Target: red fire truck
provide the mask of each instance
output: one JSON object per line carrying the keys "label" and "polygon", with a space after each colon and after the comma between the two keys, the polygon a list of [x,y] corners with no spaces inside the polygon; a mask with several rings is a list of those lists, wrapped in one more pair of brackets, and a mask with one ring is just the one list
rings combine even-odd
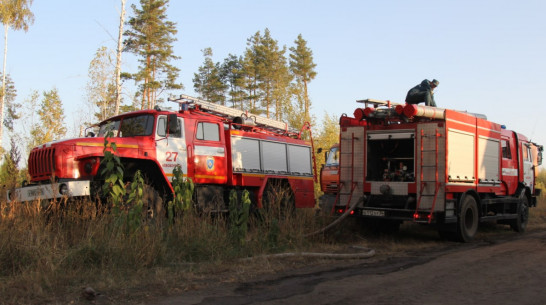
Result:
{"label": "red fire truck", "polygon": [[195,184],[195,202],[202,207],[212,207],[216,210],[226,210],[227,195],[231,189],[246,189],[250,191],[252,201],[259,207],[265,204],[265,198],[274,197],[275,188],[281,188],[290,204],[300,208],[315,206],[314,189],[314,160],[312,156],[312,141],[302,139],[302,133],[310,127],[308,123],[299,131],[284,123],[181,94],[180,98],[168,99],[179,104],[179,112],[159,109],[131,112],[110,118],[100,123],[97,136],[65,140],[47,143],[34,148],[30,154],[28,164],[31,184],[8,193],[9,199],[23,201],[58,198],[63,196],[74,197],[94,196],[105,179],[100,176],[103,156],[104,137],[111,130],[114,136],[109,140],[116,143],[118,155],[124,165],[125,177],[129,180],[138,169],[143,173],[147,182],[148,197],[155,201],[171,195],[173,191],[171,183],[174,167],[180,166],[185,177],[191,178]]}
{"label": "red fire truck", "polygon": [[521,232],[525,230],[529,214],[529,207],[536,206],[540,189],[535,188],[536,167],[541,164],[543,147],[532,142],[524,136],[488,120],[482,115],[440,108],[394,103],[369,99],[358,101],[365,105],[354,110],[354,117],[342,116],[340,120],[340,179],[339,197],[335,207],[335,213],[342,213],[353,207],[352,213],[381,228],[396,230],[404,220],[437,226],[441,236],[466,242],[472,240],[480,222],[491,221],[510,225],[515,231]]}

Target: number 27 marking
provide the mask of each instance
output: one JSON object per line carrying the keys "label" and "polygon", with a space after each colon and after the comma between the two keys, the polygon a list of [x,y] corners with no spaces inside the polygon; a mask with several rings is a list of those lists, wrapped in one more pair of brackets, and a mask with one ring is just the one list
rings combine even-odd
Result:
{"label": "number 27 marking", "polygon": [[166,152],[166,161],[171,162],[176,162],[177,156],[178,156],[178,152]]}

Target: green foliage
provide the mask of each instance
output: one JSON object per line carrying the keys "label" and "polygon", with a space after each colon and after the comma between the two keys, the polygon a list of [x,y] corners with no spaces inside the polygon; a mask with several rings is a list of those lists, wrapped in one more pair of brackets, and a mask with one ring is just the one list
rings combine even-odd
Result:
{"label": "green foliage", "polygon": [[[317,167],[317,171],[320,170],[320,166],[325,163],[324,152],[328,151],[332,145],[339,142],[339,117],[325,112],[322,123],[322,126],[313,128],[315,155]],[[320,185],[315,183],[315,194],[319,195],[318,194],[320,191]],[[322,153],[317,153],[318,148],[322,148]]]}
{"label": "green foliage", "polygon": [[316,65],[313,60],[312,50],[307,47],[307,43],[300,34],[295,42],[296,46],[290,48],[290,62],[289,60],[290,69],[296,80],[298,89],[296,93],[298,100],[303,100],[304,104],[303,110],[304,112],[304,118],[308,123],[310,120],[310,115],[309,113],[311,105],[308,93],[308,83],[316,77],[316,70],[315,72]]}
{"label": "green foliage", "polygon": [[31,130],[31,143],[32,147],[45,143],[63,138],[66,134],[67,130],[64,123],[64,112],[62,102],[56,88],[52,89],[53,90],[43,92],[43,98],[41,102],[40,107],[37,112],[39,116],[40,123],[33,126]]}
{"label": "green foliage", "polygon": [[[278,120],[283,120],[283,110],[290,101],[290,92],[289,88],[292,80],[292,76],[289,71],[285,55],[286,51],[286,47],[280,48],[277,40],[272,38],[269,29],[266,28],[262,36],[259,31],[252,37],[247,40],[247,49],[245,53],[244,66],[248,76],[247,89],[254,100],[259,100],[264,111],[267,117],[273,117]],[[253,107],[257,107],[255,101]]]}
{"label": "green foliage", "polygon": [[11,146],[10,151],[5,153],[2,159],[4,161],[0,166],[0,185],[1,185],[9,189],[14,187],[17,185],[19,177],[19,171],[18,164],[21,158],[21,154],[17,145],[15,141],[15,137],[10,139]]}
{"label": "green foliage", "polygon": [[248,190],[245,190],[242,192],[240,204],[238,198],[238,192],[235,190],[231,190],[229,198],[229,202],[230,236],[234,242],[240,245],[244,245],[246,240],[247,232],[248,228],[249,214],[251,202]]}
{"label": "green foliage", "polygon": [[228,89],[229,101],[231,101],[233,108],[237,108],[242,110],[245,108],[244,105],[245,95],[243,90],[244,86],[244,77],[243,62],[242,58],[232,54],[229,54],[228,56],[221,65],[220,70],[220,75],[221,79],[226,85]]}
{"label": "green foliage", "polygon": [[140,8],[133,4],[132,6],[134,16],[130,18],[127,23],[130,28],[124,33],[126,49],[125,50],[134,54],[138,57],[140,62],[139,71],[130,75],[139,86],[139,90],[138,94],[141,99],[141,109],[150,109],[154,108],[158,93],[164,90],[181,89],[184,87],[176,81],[179,73],[178,68],[170,64],[170,61],[179,59],[180,57],[174,55],[172,43],[176,41],[175,35],[177,34],[176,23],[167,20],[166,11],[168,7],[169,0],[140,0]]}
{"label": "green foliage", "polygon": [[128,229],[132,232],[137,229],[140,225],[142,220],[143,202],[144,179],[143,178],[140,170],[137,170],[134,176],[129,188],[129,192],[126,205],[128,206],[127,221]]}
{"label": "green foliage", "polygon": [[105,179],[102,188],[103,196],[108,196],[108,198],[111,202],[114,213],[119,215],[121,213],[123,198],[125,195],[125,186],[123,181],[124,169],[119,156],[116,155],[117,151],[116,143],[107,140],[114,135],[110,130],[104,139],[104,146],[103,150],[104,156],[101,162],[101,167],[103,168],[100,174]]}
{"label": "green foliage", "polygon": [[96,50],[95,56],[89,64],[88,75],[89,80],[87,81],[86,91],[88,102],[97,110],[94,115],[99,122],[104,120],[114,115],[115,111],[116,93],[113,64],[114,64],[112,51],[103,46]]}
{"label": "green foliage", "polygon": [[[21,104],[14,102],[17,95],[17,91],[13,82],[9,74],[7,74],[5,81],[5,96],[4,103],[6,113],[3,119],[3,124],[9,131],[13,131],[14,121],[20,118],[22,116],[16,111],[21,108]],[[2,93],[0,90],[0,98],[2,98]]]}
{"label": "green foliage", "polygon": [[200,94],[201,98],[225,105],[225,97],[227,88],[227,84],[223,83],[221,77],[221,65],[213,62],[212,57],[213,53],[211,48],[206,48],[202,51],[205,58],[203,65],[199,67],[198,72],[194,74],[193,80],[195,91]]}
{"label": "green foliage", "polygon": [[171,183],[174,191],[173,200],[168,202],[168,214],[169,222],[171,225],[173,224],[175,215],[179,213],[190,210],[192,206],[192,198],[194,190],[194,184],[190,178],[185,179],[180,165],[177,165],[173,170],[173,177]]}
{"label": "green foliage", "polygon": [[271,221],[269,229],[267,232],[267,236],[268,248],[272,250],[276,250],[279,246],[279,237],[280,233],[279,220],[275,218],[271,220]]}
{"label": "green foliage", "polygon": [[6,30],[9,26],[14,30],[21,30],[28,31],[29,25],[33,24],[34,20],[34,14],[31,12],[30,7],[32,4],[33,0],[5,0],[0,2],[0,20],[4,25]]}
{"label": "green foliage", "polygon": [[539,172],[537,177],[536,184],[536,188],[540,188],[542,190],[541,193],[540,198],[546,198],[546,169],[542,168]]}
{"label": "green foliage", "polygon": [[7,123],[8,129],[12,130],[12,120],[15,114],[14,109],[18,106],[5,101],[9,96],[10,90],[15,88],[10,88],[7,78],[6,71],[7,50],[8,46],[7,41],[7,35],[8,29],[19,30],[23,29],[26,33],[30,24],[34,23],[34,16],[30,9],[33,0],[4,0],[0,2],[0,19],[4,27],[5,38],[4,53],[4,62],[2,74],[2,86],[0,100],[0,147],[1,149],[4,121],[4,109],[7,103]]}

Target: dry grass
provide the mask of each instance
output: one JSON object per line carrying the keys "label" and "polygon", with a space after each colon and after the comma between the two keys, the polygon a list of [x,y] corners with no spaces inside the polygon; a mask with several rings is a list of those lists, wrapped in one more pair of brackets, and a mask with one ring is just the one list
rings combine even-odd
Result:
{"label": "dry grass", "polygon": [[531,208],[530,211],[530,218],[528,226],[528,229],[531,230],[546,229],[546,196],[542,196],[544,197],[539,198],[537,203],[537,207]]}
{"label": "dry grass", "polygon": [[[49,213],[44,212],[40,203],[24,204],[12,204],[0,203],[0,297],[0,304],[86,304],[90,302],[81,297],[82,288],[90,286],[107,296],[107,304],[132,304],[145,302],[152,297],[205,287],[211,283],[247,280],[264,273],[272,273],[309,264],[332,264],[327,260],[299,258],[276,260],[260,259],[241,261],[245,257],[288,251],[340,252],[346,250],[348,245],[357,245],[376,249],[379,257],[399,255],[450,246],[439,238],[437,232],[429,227],[409,223],[403,224],[398,234],[378,236],[364,231],[355,219],[349,219],[324,234],[306,238],[305,233],[316,231],[333,220],[329,216],[316,214],[314,210],[301,210],[279,217],[252,218],[246,241],[242,244],[230,238],[228,221],[223,217],[204,217],[189,213],[177,216],[172,227],[164,221],[147,221],[136,229],[129,228],[124,222],[88,201],[72,202],[67,209],[56,204]],[[536,208],[532,208],[528,231],[546,229],[546,200],[542,199]],[[480,230],[477,239],[494,238],[499,235],[512,234],[508,226],[496,225]]]}
{"label": "dry grass", "polygon": [[244,257],[286,251],[306,251],[318,243],[328,242],[324,236],[310,239],[304,237],[305,233],[318,229],[322,223],[315,218],[313,210],[300,210],[277,219],[268,217],[252,218],[250,229],[243,244],[230,238],[228,221],[222,216],[213,217],[199,216],[191,212],[176,216],[173,225],[169,226],[166,220],[146,221],[136,229],[129,227],[123,218],[117,218],[88,201],[70,202],[67,207],[57,203],[45,212],[41,203],[0,203],[0,304],[30,304],[84,302],[80,295],[83,288],[89,286],[109,296],[110,300],[116,303],[131,303],[146,296],[151,291],[161,294],[195,288],[209,283],[211,273],[226,281],[252,276],[258,272],[276,271],[279,266],[258,266],[254,263],[240,263],[239,259]]}

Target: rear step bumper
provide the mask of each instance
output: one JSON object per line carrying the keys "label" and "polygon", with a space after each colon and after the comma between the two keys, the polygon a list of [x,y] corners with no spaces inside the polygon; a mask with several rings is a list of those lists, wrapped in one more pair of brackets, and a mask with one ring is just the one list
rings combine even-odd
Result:
{"label": "rear step bumper", "polygon": [[[356,207],[351,215],[355,217],[365,218],[386,219],[404,221],[410,221],[420,223],[429,223],[428,218],[429,213],[425,211],[420,211],[418,220],[414,218],[415,210],[413,209],[396,209],[388,208],[366,207]],[[432,213],[431,223],[449,223],[456,222],[456,217],[450,218],[449,219],[445,217],[445,213],[439,212]],[[345,210],[345,206],[336,206],[335,211],[336,214],[342,214]]]}

